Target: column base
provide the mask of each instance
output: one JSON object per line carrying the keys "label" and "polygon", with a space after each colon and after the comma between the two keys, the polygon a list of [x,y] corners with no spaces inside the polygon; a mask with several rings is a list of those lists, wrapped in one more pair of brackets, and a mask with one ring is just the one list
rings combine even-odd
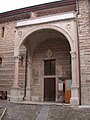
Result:
{"label": "column base", "polygon": [[18,87],[16,88],[11,88],[11,89],[10,102],[11,102],[15,103],[23,101],[23,96],[20,95],[20,88]]}
{"label": "column base", "polygon": [[25,99],[26,101],[30,101],[31,99],[31,90],[32,89],[28,88],[26,90],[26,95]]}
{"label": "column base", "polygon": [[73,106],[78,106],[79,104],[79,93],[78,86],[76,85],[72,86],[71,87],[71,94],[70,105]]}
{"label": "column base", "polygon": [[79,104],[79,98],[75,97],[71,97],[70,101],[70,105],[73,106],[78,106]]}
{"label": "column base", "polygon": [[38,96],[32,96],[32,101],[39,102],[40,102],[40,97]]}

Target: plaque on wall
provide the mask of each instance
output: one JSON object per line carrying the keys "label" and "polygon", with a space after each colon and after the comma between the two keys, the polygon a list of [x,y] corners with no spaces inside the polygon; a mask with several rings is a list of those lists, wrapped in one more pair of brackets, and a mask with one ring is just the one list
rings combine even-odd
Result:
{"label": "plaque on wall", "polygon": [[59,83],[59,91],[62,91],[63,89],[63,83]]}
{"label": "plaque on wall", "polygon": [[52,52],[49,48],[46,53],[47,57],[51,57],[52,56]]}

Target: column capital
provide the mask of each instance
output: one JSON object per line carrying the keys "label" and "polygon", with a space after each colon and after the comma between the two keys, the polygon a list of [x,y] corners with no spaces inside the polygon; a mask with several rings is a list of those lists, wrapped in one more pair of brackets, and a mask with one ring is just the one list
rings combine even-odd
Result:
{"label": "column capital", "polygon": [[32,66],[32,64],[31,60],[28,60],[28,68],[31,68]]}
{"label": "column capital", "polygon": [[76,84],[72,84],[71,87],[72,89],[76,89],[77,88],[78,90],[79,86]]}
{"label": "column capital", "polygon": [[70,51],[70,52],[72,59],[76,59],[76,52],[74,51]]}
{"label": "column capital", "polygon": [[14,56],[14,58],[15,62],[19,62],[19,58],[21,57],[18,56]]}

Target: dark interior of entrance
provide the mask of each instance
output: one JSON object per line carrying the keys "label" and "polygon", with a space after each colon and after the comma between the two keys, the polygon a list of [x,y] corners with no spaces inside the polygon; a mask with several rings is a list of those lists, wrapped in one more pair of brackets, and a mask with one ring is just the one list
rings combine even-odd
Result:
{"label": "dark interior of entrance", "polygon": [[[62,34],[54,30],[50,29],[46,29],[44,30],[40,30],[32,34],[31,39],[33,39],[33,41],[31,43],[29,40],[30,45],[32,45],[31,47],[36,47],[33,54],[33,63],[32,67],[33,79],[32,78],[33,85],[32,96],[40,96],[40,99],[42,99],[45,101],[58,101],[63,102],[61,101],[63,96],[64,94],[64,99],[65,97],[65,95],[69,96],[68,92],[67,95],[66,92],[66,84],[62,83],[63,82],[70,79],[70,80],[72,79],[71,74],[72,74],[71,69],[71,57],[70,52],[71,50],[70,45],[66,37]],[[64,81],[60,81],[60,77],[64,78]],[[62,93],[62,85],[64,86],[63,89],[63,94],[60,93],[61,91]],[[55,92],[50,92],[53,90]],[[60,89],[59,91],[59,87],[60,85]],[[31,49],[33,50],[35,48]],[[71,98],[70,96],[69,98]],[[70,99],[69,100],[70,102]]]}

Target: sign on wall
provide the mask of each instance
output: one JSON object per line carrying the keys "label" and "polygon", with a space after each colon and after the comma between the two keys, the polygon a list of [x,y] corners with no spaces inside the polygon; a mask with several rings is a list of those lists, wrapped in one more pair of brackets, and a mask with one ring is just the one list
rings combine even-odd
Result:
{"label": "sign on wall", "polygon": [[63,83],[59,83],[59,91],[62,91],[63,89]]}

